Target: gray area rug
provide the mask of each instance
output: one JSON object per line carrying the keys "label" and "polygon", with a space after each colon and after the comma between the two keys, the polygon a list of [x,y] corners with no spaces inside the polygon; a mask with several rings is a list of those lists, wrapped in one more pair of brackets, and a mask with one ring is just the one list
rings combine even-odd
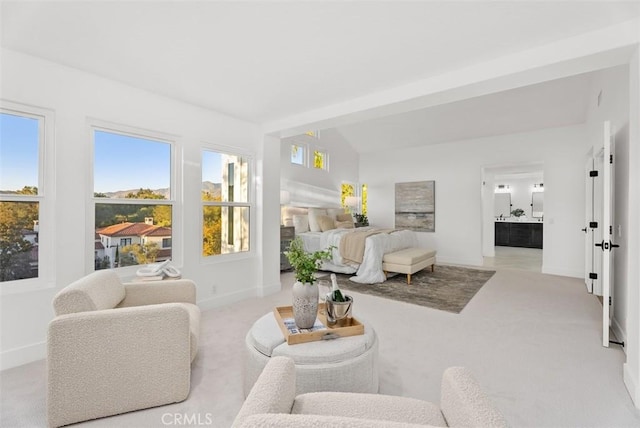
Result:
{"label": "gray area rug", "polygon": [[412,275],[411,285],[407,285],[406,275],[399,274],[389,278],[384,283],[372,284],[361,284],[348,280],[353,275],[336,274],[341,289],[348,290],[428,307],[454,313],[460,313],[482,286],[494,275],[496,271],[475,269],[454,266],[436,265],[434,272],[427,268]]}

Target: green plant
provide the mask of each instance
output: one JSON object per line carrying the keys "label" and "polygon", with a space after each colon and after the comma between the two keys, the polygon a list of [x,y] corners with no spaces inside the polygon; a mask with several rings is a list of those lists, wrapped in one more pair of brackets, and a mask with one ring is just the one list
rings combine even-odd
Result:
{"label": "green plant", "polygon": [[315,275],[322,261],[331,259],[333,246],[325,250],[309,253],[305,251],[303,242],[300,237],[296,237],[290,244],[289,248],[284,253],[292,267],[297,281],[307,284],[313,284],[316,280]]}
{"label": "green plant", "polygon": [[516,217],[520,217],[520,216],[524,215],[524,210],[520,208],[518,208],[511,211],[511,214]]}
{"label": "green plant", "polygon": [[368,226],[369,224],[368,218],[365,214],[355,213],[354,216],[356,218],[356,222],[364,226]]}

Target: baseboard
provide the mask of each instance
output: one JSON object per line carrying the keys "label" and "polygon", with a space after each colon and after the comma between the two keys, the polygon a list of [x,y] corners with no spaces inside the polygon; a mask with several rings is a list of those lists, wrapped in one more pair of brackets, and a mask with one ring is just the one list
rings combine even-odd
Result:
{"label": "baseboard", "polygon": [[278,281],[278,283],[267,287],[247,289],[230,293],[213,296],[202,300],[198,300],[197,303],[201,310],[206,310],[224,306],[246,299],[256,297],[263,297],[281,291],[281,285]]}
{"label": "baseboard", "polygon": [[0,371],[16,367],[46,358],[46,342],[42,341],[34,344],[8,350],[0,353]]}
{"label": "baseboard", "polygon": [[628,363],[623,363],[623,380],[626,387],[636,408],[640,409],[640,390],[638,381],[630,372]]}
{"label": "baseboard", "polygon": [[577,270],[569,269],[565,267],[557,266],[548,266],[543,264],[542,269],[542,273],[546,274],[562,276],[580,278],[584,278],[584,272]]}
{"label": "baseboard", "polygon": [[626,338],[626,334],[622,327],[619,323],[615,316],[612,320],[611,327],[612,330],[615,335],[617,340],[621,342],[625,343],[625,346],[622,346],[622,350],[626,355],[626,346],[627,342]]}
{"label": "baseboard", "polygon": [[282,287],[280,282],[279,281],[276,285],[266,286],[258,289],[258,297],[264,297],[278,292],[281,291]]}
{"label": "baseboard", "polygon": [[438,254],[436,257],[436,267],[438,264],[451,265],[459,265],[466,266],[483,267],[483,258],[477,259],[466,259],[446,258],[440,257]]}

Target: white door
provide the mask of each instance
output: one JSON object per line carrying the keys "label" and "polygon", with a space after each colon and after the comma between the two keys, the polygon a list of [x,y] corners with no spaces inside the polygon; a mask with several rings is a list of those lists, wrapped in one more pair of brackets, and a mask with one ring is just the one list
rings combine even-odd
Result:
{"label": "white door", "polygon": [[602,149],[592,157],[588,157],[585,167],[587,179],[585,197],[586,195],[585,211],[586,225],[582,230],[585,234],[585,283],[589,292],[602,297],[603,310],[602,319],[602,343],[604,347],[609,347],[609,330],[611,322],[611,311],[613,275],[612,268],[612,249],[618,246],[611,242],[613,226],[613,169],[611,125],[608,121],[604,123]]}
{"label": "white door", "polygon": [[584,278],[586,287],[589,294],[594,292],[595,271],[594,268],[594,257],[595,253],[594,244],[594,186],[596,178],[594,174],[595,169],[593,155],[590,153],[587,158],[585,166],[585,227],[581,230],[584,232],[585,244],[585,267]]}
{"label": "white door", "polygon": [[604,125],[603,144],[604,142],[603,171],[603,184],[602,225],[602,241],[593,245],[598,245],[601,251],[602,269],[602,281],[603,313],[603,346],[609,347],[609,330],[611,321],[610,314],[610,310],[612,274],[612,246],[611,237],[613,229],[612,214],[613,187],[612,172],[613,171],[612,164],[613,163],[611,145],[611,126],[608,120]]}

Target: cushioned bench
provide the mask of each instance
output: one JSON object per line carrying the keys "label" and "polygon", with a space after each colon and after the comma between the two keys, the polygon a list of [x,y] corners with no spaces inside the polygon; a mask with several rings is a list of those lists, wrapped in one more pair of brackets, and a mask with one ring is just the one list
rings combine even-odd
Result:
{"label": "cushioned bench", "polygon": [[384,254],[382,267],[386,276],[388,272],[402,273],[407,275],[407,284],[411,285],[411,275],[430,265],[433,273],[437,251],[423,248],[408,248],[396,252]]}

